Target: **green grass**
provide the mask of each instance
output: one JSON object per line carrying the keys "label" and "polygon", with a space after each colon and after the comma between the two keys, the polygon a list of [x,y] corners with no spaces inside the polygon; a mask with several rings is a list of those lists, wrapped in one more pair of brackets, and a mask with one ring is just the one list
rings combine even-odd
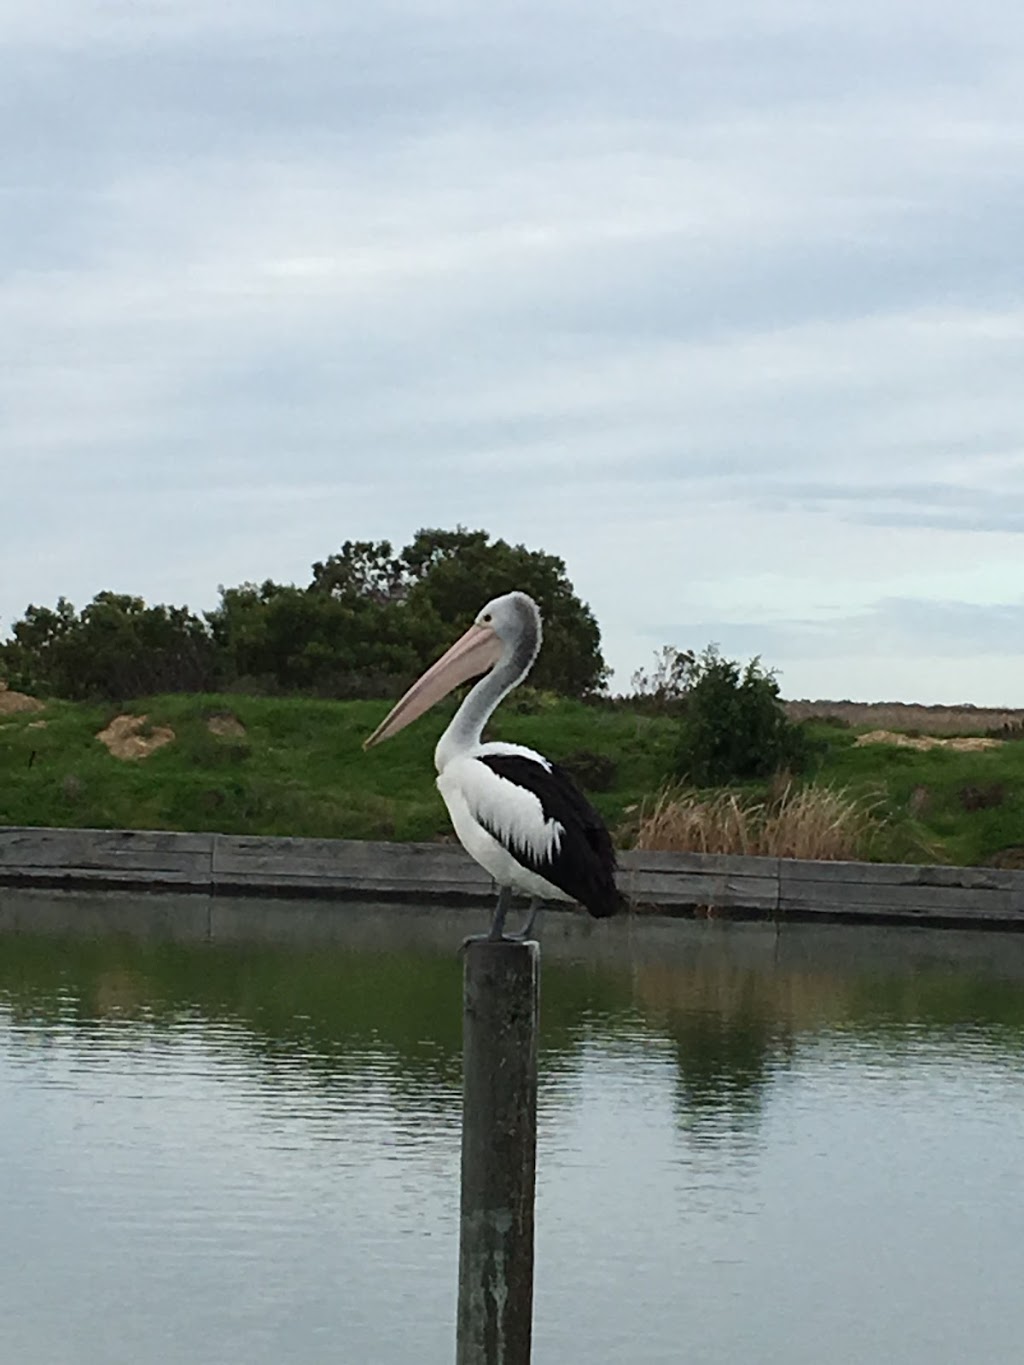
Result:
{"label": "green grass", "polygon": [[[175,695],[115,707],[53,702],[43,712],[0,717],[0,824],[197,830],[370,839],[427,840],[450,833],[447,814],[434,785],[433,748],[451,712],[439,709],[393,740],[364,753],[361,743],[388,710],[386,703]],[[613,824],[661,780],[674,741],[670,726],[648,718],[589,709],[570,702],[560,702],[533,715],[505,714],[494,729],[502,738],[534,744],[558,760],[584,748],[611,756],[618,764],[614,789],[592,795],[595,803]],[[116,760],[94,736],[122,709],[174,730],[176,741],[138,761]],[[246,727],[244,738],[220,737],[208,732],[208,717],[228,711]],[[46,728],[29,728],[43,718]]]}
{"label": "green grass", "polygon": [[[812,731],[825,747],[820,763],[819,777],[861,793],[877,792],[890,829],[890,856],[923,861],[939,861],[968,865],[986,865],[1010,848],[1024,849],[1024,742],[1014,740],[994,749],[965,752],[936,749],[921,751],[877,744],[856,746],[857,731],[813,726]],[[997,786],[1003,787],[1003,801],[987,809],[966,810],[961,795],[968,786],[990,791]]]}
{"label": "green grass", "polygon": [[[432,749],[451,712],[440,708],[391,740],[365,754],[361,743],[387,711],[387,703],[319,701],[297,698],[175,695],[119,707],[53,702],[42,712],[0,717],[0,824],[193,830],[369,839],[425,840],[451,835],[446,812],[434,786]],[[883,746],[855,747],[857,731],[811,722],[820,753],[810,778],[877,800],[887,833],[873,855],[903,860],[986,864],[1011,847],[1024,847],[1024,741],[981,752],[914,751]],[[653,799],[669,778],[677,731],[672,718],[528,696],[501,709],[491,736],[529,744],[560,761],[582,751],[608,756],[616,767],[609,789],[589,795],[626,844],[639,806]],[[137,762],[118,761],[94,736],[121,710],[148,716],[150,724],[171,726],[176,741]],[[1003,788],[1001,802],[986,809],[966,810],[960,794],[968,786],[991,791],[998,783]],[[243,737],[216,737],[206,728],[209,717],[228,711],[246,727]]]}

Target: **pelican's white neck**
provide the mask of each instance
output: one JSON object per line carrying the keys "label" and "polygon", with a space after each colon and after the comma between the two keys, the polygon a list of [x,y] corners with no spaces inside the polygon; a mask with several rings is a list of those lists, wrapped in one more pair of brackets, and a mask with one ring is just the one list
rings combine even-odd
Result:
{"label": "pelican's white neck", "polygon": [[494,711],[507,694],[527,676],[538,654],[542,640],[540,615],[532,601],[523,597],[529,609],[523,609],[516,623],[519,628],[514,637],[508,640],[501,657],[491,670],[477,681],[465,698],[435,748],[435,767],[440,775],[451,761],[480,745],[484,728]]}

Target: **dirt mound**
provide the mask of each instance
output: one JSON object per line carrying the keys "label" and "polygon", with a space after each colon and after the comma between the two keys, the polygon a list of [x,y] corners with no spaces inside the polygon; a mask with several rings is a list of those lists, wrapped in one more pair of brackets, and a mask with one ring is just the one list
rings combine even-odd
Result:
{"label": "dirt mound", "polygon": [[221,713],[211,716],[207,721],[207,729],[212,733],[222,737],[239,738],[245,736],[246,732],[244,725],[233,715],[229,713]]}
{"label": "dirt mound", "polygon": [[858,737],[855,745],[885,744],[921,750],[927,750],[935,748],[945,748],[958,751],[975,751],[1000,747],[1004,742],[998,739],[982,737],[951,737],[943,738],[927,735],[914,736],[886,730],[875,730]]}
{"label": "dirt mound", "polygon": [[135,760],[144,758],[175,739],[175,732],[168,727],[149,727],[147,715],[135,716],[126,714],[117,716],[109,725],[96,736],[108,749],[114,757],[124,760]]}
{"label": "dirt mound", "polygon": [[0,682],[0,715],[9,715],[18,713],[39,711],[45,709],[45,704],[38,699],[22,693],[8,689],[6,683]]}

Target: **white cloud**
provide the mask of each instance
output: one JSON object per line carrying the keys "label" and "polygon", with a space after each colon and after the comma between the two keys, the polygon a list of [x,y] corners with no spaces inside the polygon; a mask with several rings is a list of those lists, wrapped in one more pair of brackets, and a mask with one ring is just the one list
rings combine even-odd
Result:
{"label": "white cloud", "polygon": [[[0,59],[0,163],[0,461],[5,512],[0,554],[0,626],[34,601],[114,587],[206,607],[220,582],[296,577],[348,536],[405,539],[420,525],[468,523],[563,555],[580,592],[595,608],[621,682],[662,642],[663,623],[753,644],[766,621],[815,624],[776,630],[770,641],[801,691],[964,697],[966,683],[1015,700],[1019,658],[994,637],[986,676],[963,672],[974,617],[946,614],[940,650],[913,625],[942,603],[1014,610],[1022,592],[1024,299],[1019,286],[1019,242],[1024,231],[1024,15],[993,0],[972,11],[909,0],[888,4],[733,3],[698,11],[660,3],[530,4],[392,3],[357,12],[328,5],[7,2],[0,10],[9,46]],[[872,621],[897,597],[921,606],[881,649],[844,653],[851,620]]]}

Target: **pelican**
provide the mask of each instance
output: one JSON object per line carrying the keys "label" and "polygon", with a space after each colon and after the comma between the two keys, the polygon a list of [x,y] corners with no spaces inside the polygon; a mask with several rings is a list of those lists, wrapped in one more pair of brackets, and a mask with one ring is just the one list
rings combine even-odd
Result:
{"label": "pelican", "polygon": [[[566,771],[528,747],[502,742],[481,742],[484,727],[501,700],[529,674],[542,642],[541,614],[533,599],[517,590],[488,601],[466,632],[416,681],[364,743],[364,749],[395,735],[460,684],[483,673],[465,698],[435,748],[436,783],[447,807],[456,834],[468,853],[490,874],[500,890],[488,938],[525,940],[532,930],[541,899],[580,902],[594,917],[610,917],[626,904],[615,885],[616,856],[607,828]],[[518,935],[505,935],[504,927],[514,891],[531,898],[526,922]]]}

